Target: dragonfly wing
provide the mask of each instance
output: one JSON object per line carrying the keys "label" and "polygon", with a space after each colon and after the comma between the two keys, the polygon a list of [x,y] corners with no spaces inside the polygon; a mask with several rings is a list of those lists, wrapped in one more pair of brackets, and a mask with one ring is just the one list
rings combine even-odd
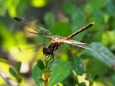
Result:
{"label": "dragonfly wing", "polygon": [[78,42],[80,41],[70,40],[63,40],[63,42],[69,44],[79,47],[89,50],[94,51],[94,50],[88,47],[86,43]]}
{"label": "dragonfly wing", "polygon": [[45,37],[52,38],[56,38],[63,39],[64,37],[56,35],[50,35]]}
{"label": "dragonfly wing", "polygon": [[51,36],[53,34],[51,32],[46,29],[42,27],[36,26],[39,30],[39,35]]}
{"label": "dragonfly wing", "polygon": [[51,35],[51,32],[46,29],[42,27],[37,26],[36,21],[34,23],[23,21],[25,20],[15,17],[14,19],[18,22],[25,26],[25,27],[29,27],[24,30],[26,32],[27,30],[27,32],[35,34],[40,35],[48,36]]}

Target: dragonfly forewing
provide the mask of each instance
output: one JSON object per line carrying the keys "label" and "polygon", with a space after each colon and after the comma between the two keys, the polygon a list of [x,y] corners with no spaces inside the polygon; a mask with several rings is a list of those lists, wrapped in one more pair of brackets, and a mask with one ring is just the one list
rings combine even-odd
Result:
{"label": "dragonfly forewing", "polygon": [[42,27],[37,26],[35,27],[39,28],[38,36],[39,35],[51,36],[52,34],[50,31]]}
{"label": "dragonfly forewing", "polygon": [[31,33],[35,34],[40,35],[48,36],[52,34],[51,32],[44,28],[37,25],[37,21],[33,22],[27,22],[22,19],[18,18],[15,17],[14,19],[18,22],[22,24],[22,26],[23,24],[25,28],[26,27],[24,30],[24,32]]}

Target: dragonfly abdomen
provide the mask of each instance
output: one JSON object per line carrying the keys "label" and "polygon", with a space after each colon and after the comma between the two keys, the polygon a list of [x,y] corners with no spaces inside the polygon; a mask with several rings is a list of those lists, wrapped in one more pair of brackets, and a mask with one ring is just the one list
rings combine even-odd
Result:
{"label": "dragonfly abdomen", "polygon": [[72,34],[67,37],[67,39],[69,39],[73,37],[83,31],[91,27],[94,23],[94,22],[91,23],[83,27]]}

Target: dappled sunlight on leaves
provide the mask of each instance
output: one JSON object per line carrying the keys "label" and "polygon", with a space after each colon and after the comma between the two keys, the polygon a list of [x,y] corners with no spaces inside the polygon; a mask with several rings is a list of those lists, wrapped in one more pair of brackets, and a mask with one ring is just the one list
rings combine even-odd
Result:
{"label": "dappled sunlight on leaves", "polygon": [[93,85],[91,86],[105,86],[103,83],[99,82],[93,82]]}
{"label": "dappled sunlight on leaves", "polygon": [[8,11],[11,17],[17,16],[16,7],[17,7],[20,0],[14,0],[16,1],[12,0],[7,0],[7,3]]}
{"label": "dappled sunlight on leaves", "polygon": [[107,32],[103,33],[102,38],[102,43],[106,44],[107,45],[113,45],[114,47],[115,41],[115,36],[114,38],[115,32],[115,31],[105,31]]}
{"label": "dappled sunlight on leaves", "polygon": [[[98,1],[89,0],[43,0],[0,0],[0,70],[10,78],[15,81],[21,86],[41,86],[45,85],[54,86],[60,85],[58,86],[114,86],[115,82],[115,54],[115,30],[114,32],[115,26],[115,0],[96,0]],[[57,37],[62,38],[67,36],[73,33],[79,29],[83,27],[91,27],[89,26],[84,26],[92,22],[96,22],[93,26],[87,30],[80,33],[72,38],[72,41],[64,40],[65,45],[62,40],[58,46],[59,41],[50,39],[50,38]],[[76,46],[80,45],[77,43],[74,47],[75,42],[73,40],[80,41],[81,46],[88,45],[88,50],[84,49],[84,47],[80,48]],[[4,81],[0,76],[0,86],[5,85],[6,86],[8,82],[4,78]],[[44,51],[43,50],[45,46],[48,50]],[[71,41],[74,45],[70,45]],[[60,46],[62,42],[62,46]],[[15,19],[16,21],[12,20]],[[82,30],[78,31],[79,32]]]}
{"label": "dappled sunlight on leaves", "polygon": [[31,4],[35,7],[43,7],[47,4],[47,0],[31,0]]}
{"label": "dappled sunlight on leaves", "polygon": [[81,75],[83,76],[78,75],[78,82],[80,83],[85,82],[86,86],[89,86],[89,81],[84,79],[87,77],[86,76],[86,74]]}

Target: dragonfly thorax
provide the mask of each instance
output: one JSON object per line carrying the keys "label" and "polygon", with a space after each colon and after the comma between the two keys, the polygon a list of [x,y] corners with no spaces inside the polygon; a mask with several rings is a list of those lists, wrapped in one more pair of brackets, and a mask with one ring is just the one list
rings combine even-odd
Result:
{"label": "dragonfly thorax", "polygon": [[52,40],[52,41],[48,47],[44,47],[43,50],[44,55],[49,55],[53,54],[54,51],[58,49],[61,44],[62,46],[62,43],[57,41],[57,42]]}

